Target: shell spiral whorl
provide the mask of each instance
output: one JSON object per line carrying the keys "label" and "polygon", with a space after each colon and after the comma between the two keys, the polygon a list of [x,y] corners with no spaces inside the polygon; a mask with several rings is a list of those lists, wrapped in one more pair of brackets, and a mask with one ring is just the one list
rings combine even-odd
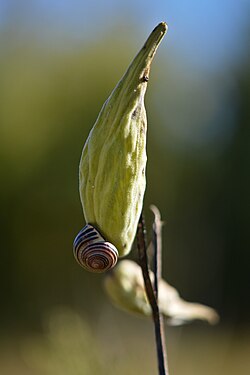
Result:
{"label": "shell spiral whorl", "polygon": [[109,242],[107,242],[93,226],[88,223],[78,234],[75,239],[73,245],[73,251],[75,258],[80,265],[87,270],[93,272],[99,273],[104,272],[113,267],[114,267],[117,262],[118,256],[118,252],[115,246]]}

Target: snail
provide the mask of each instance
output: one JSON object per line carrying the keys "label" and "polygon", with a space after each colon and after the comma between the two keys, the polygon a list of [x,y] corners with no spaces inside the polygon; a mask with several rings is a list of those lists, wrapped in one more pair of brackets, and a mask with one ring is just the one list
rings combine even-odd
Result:
{"label": "snail", "polygon": [[105,241],[97,229],[90,224],[87,224],[78,234],[75,239],[73,245],[73,251],[75,258],[80,265],[87,270],[98,273],[104,272],[113,267],[114,267],[117,262],[118,256],[118,252],[115,246],[109,242]]}

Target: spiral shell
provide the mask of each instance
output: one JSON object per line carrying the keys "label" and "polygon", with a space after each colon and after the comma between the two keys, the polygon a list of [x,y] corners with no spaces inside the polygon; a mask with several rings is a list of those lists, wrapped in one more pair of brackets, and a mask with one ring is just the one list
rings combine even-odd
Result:
{"label": "spiral shell", "polygon": [[105,241],[96,228],[89,224],[87,224],[78,234],[75,239],[73,245],[73,251],[75,258],[80,265],[87,270],[92,272],[101,273],[106,271],[109,269],[114,267],[117,262],[118,256],[118,252],[115,246],[109,242]]}

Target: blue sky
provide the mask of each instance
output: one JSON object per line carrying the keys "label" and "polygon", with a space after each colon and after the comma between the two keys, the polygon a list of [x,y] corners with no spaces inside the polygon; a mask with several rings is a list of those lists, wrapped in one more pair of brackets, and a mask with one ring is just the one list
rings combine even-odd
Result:
{"label": "blue sky", "polygon": [[[2,40],[9,42],[9,37],[18,39],[23,31],[25,39],[29,34],[34,38],[43,38],[53,48],[70,47],[82,40],[88,41],[94,38],[100,41],[106,32],[115,30],[115,33],[109,33],[110,42],[112,46],[112,38],[126,38],[125,33],[131,38],[131,33],[135,31],[135,52],[140,47],[153,28],[161,21],[167,21],[169,30],[159,51],[170,63],[168,72],[167,81],[157,82],[157,88],[158,96],[155,104],[162,116],[162,123],[169,133],[183,142],[192,144],[196,142],[203,147],[204,142],[213,142],[217,138],[220,143],[222,138],[227,143],[233,135],[235,122],[232,110],[235,106],[232,102],[237,95],[237,88],[234,81],[234,67],[244,54],[249,53],[250,11],[250,0],[156,0],[152,1],[134,0],[105,0],[0,0],[0,33],[7,29],[7,37]],[[171,72],[173,72],[174,81],[171,81]],[[172,121],[163,121],[171,117]],[[166,92],[166,85],[171,88]],[[38,47],[41,39],[37,43]]]}
{"label": "blue sky", "polygon": [[177,55],[198,66],[214,69],[234,60],[244,53],[245,48],[250,9],[250,0],[156,0],[152,1],[134,0],[125,0],[121,1],[109,0],[102,1],[94,0],[28,0],[20,2],[20,0],[0,0],[0,20],[2,27],[9,23],[10,15],[15,14],[15,20],[19,18],[25,19],[25,24],[35,27],[43,33],[43,28],[48,30],[52,29],[55,34],[60,36],[60,32],[67,33],[69,37],[77,40],[89,38],[95,36],[100,38],[101,34],[118,22],[123,22],[122,30],[129,29],[137,24],[141,31],[141,37],[148,34],[153,27],[160,21],[164,20],[169,24],[169,29],[167,42],[169,50],[173,49]]}

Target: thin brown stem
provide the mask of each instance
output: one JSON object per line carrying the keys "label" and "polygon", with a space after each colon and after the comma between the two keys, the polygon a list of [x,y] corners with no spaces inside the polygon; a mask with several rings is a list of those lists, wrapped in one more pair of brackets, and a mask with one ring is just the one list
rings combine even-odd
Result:
{"label": "thin brown stem", "polygon": [[163,320],[162,316],[159,311],[158,303],[157,302],[156,297],[149,274],[148,261],[146,249],[146,234],[144,220],[142,214],[138,223],[137,238],[137,242],[139,257],[139,262],[141,267],[144,280],[145,288],[148,300],[151,306],[152,312],[155,331],[156,344],[157,350],[158,363],[159,375],[169,375],[169,374],[166,362],[166,351],[164,331]]}
{"label": "thin brown stem", "polygon": [[161,279],[162,275],[162,229],[163,223],[161,220],[161,215],[159,210],[155,205],[151,205],[150,208],[154,215],[153,230],[153,237],[152,239],[154,251],[153,271],[155,276],[154,281],[154,285],[156,296],[157,302],[158,300],[158,288],[159,280]]}

